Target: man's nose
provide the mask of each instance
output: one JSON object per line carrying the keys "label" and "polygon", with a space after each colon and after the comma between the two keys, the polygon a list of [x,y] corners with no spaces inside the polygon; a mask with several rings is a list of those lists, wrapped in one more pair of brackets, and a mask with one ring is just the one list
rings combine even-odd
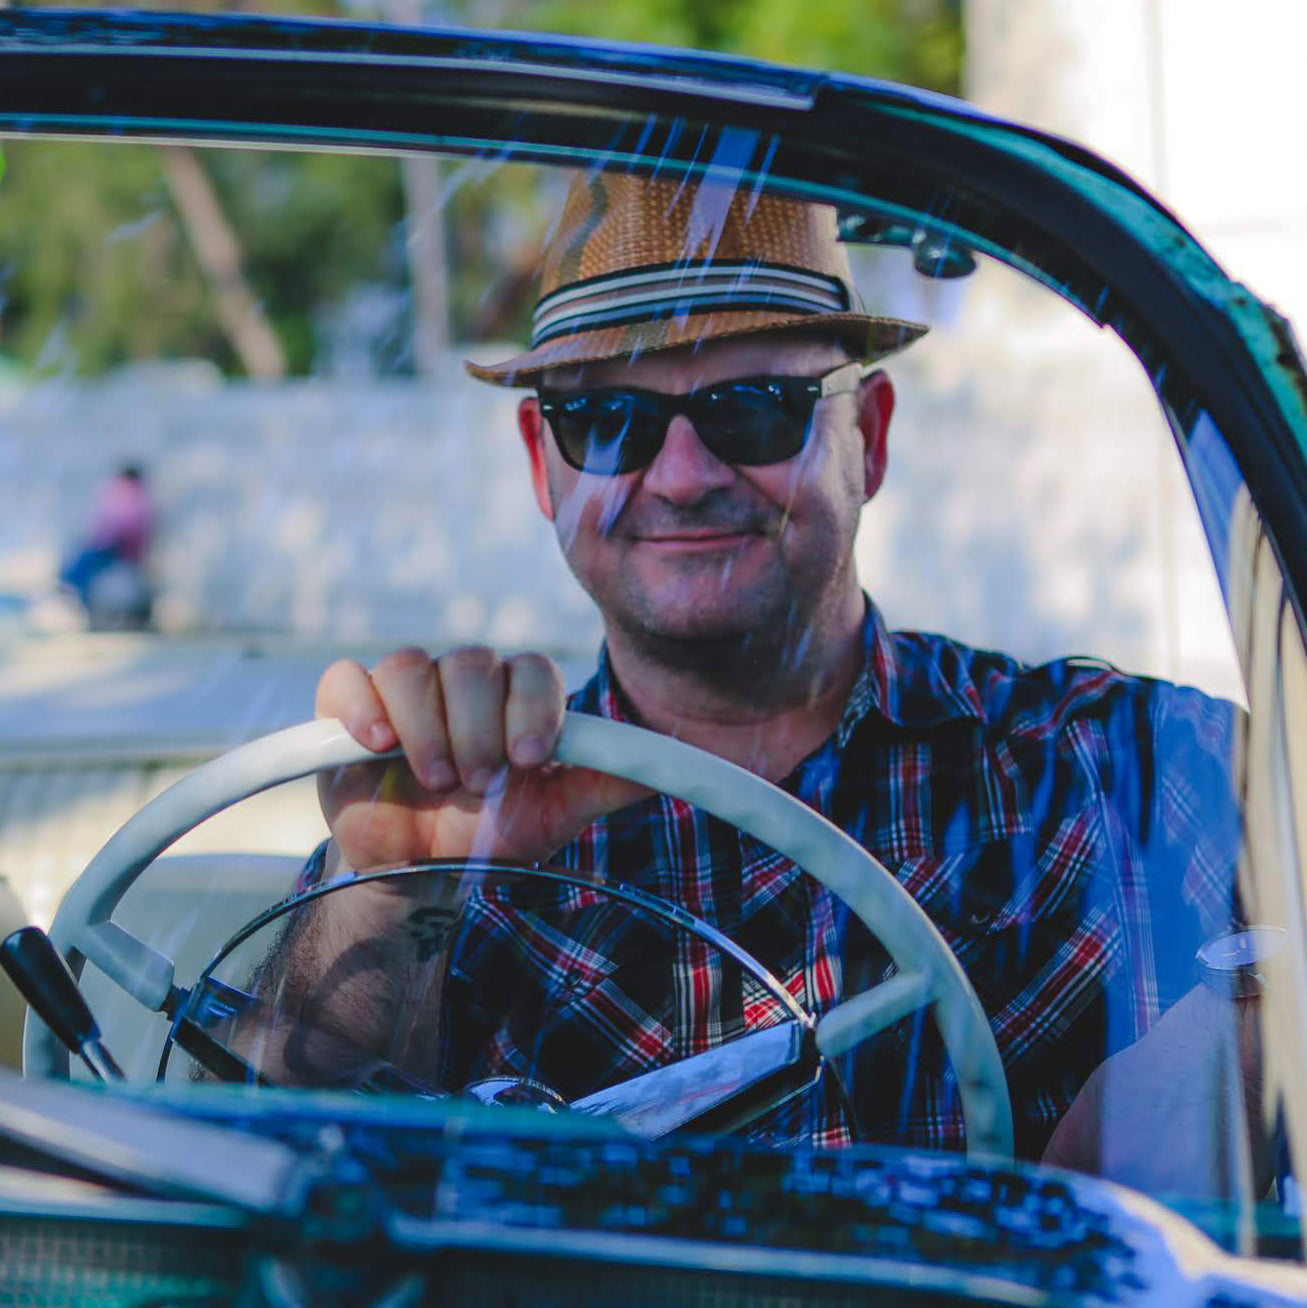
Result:
{"label": "man's nose", "polygon": [[691,421],[685,415],[676,415],[671,420],[661,449],[646,471],[643,480],[643,488],[671,502],[685,504],[695,503],[711,492],[728,486],[735,477],[734,468],[719,459],[704,445]]}

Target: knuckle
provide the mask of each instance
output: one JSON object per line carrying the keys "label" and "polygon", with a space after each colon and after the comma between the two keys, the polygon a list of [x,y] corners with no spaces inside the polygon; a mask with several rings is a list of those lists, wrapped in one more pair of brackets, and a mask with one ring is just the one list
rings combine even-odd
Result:
{"label": "knuckle", "polygon": [[564,693],[561,679],[553,674],[551,665],[546,664],[526,673],[514,668],[509,699],[510,716],[517,722],[545,724],[561,714],[564,701]]}
{"label": "knuckle", "polygon": [[372,674],[374,680],[380,679],[384,680],[394,676],[407,676],[415,672],[423,672],[431,666],[432,660],[426,651],[416,646],[407,646],[387,654],[375,667]]}
{"label": "knuckle", "polygon": [[561,671],[555,661],[547,655],[537,652],[526,652],[513,657],[509,662],[513,677],[532,684],[561,690],[563,683]]}
{"label": "knuckle", "polygon": [[502,673],[503,665],[499,655],[492,648],[477,645],[464,647],[450,651],[440,658],[439,663],[442,676],[450,675],[458,677],[483,678],[488,679]]}

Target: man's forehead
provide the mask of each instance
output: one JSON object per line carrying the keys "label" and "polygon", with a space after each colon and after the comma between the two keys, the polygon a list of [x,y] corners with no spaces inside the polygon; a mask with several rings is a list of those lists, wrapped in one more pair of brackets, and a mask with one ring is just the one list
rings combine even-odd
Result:
{"label": "man's forehead", "polygon": [[696,346],[678,348],[589,362],[572,367],[546,370],[541,379],[547,388],[578,389],[592,386],[615,385],[645,386],[656,389],[689,390],[730,377],[763,374],[799,374],[836,363],[849,356],[847,351],[832,338],[788,332],[780,332],[735,340],[715,341]]}

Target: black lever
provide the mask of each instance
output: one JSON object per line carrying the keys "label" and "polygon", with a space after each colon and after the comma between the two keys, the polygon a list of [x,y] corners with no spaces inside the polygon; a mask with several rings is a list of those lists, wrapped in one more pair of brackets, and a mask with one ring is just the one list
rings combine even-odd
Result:
{"label": "black lever", "polygon": [[102,1043],[100,1030],[66,962],[44,932],[37,926],[26,926],[15,931],[0,943],[0,964],[35,1012],[70,1050],[80,1056],[94,1077],[102,1081],[123,1081],[123,1073]]}

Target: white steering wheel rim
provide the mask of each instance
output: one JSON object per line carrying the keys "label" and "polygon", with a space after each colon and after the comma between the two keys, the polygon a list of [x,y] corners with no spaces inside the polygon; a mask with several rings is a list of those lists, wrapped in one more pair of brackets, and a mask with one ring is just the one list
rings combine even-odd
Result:
{"label": "white steering wheel rim", "polygon": [[[899,970],[893,979],[828,1011],[817,1025],[817,1044],[828,1056],[846,1052],[879,1029],[929,1004],[958,1078],[969,1155],[1011,1158],[1013,1145],[1011,1106],[999,1053],[985,1014],[962,968],[924,911],[885,867],[844,832],[797,799],[735,764],[668,736],[589,715],[567,713],[556,751],[558,760],[624,777],[689,802],[755,837],[800,866],[848,904],[884,946]],[[317,720],[253,741],[197,768],[143,807],[108,841],[65,895],[49,934],[77,972],[87,958],[148,1009],[162,1009],[173,983],[172,963],[112,922],[112,913],[127,889],[154,859],[199,822],[247,796],[316,771],[382,758],[360,745],[335,720]],[[24,1039],[24,1068],[28,1076],[68,1076],[68,1055],[49,1029],[29,1011]]]}

